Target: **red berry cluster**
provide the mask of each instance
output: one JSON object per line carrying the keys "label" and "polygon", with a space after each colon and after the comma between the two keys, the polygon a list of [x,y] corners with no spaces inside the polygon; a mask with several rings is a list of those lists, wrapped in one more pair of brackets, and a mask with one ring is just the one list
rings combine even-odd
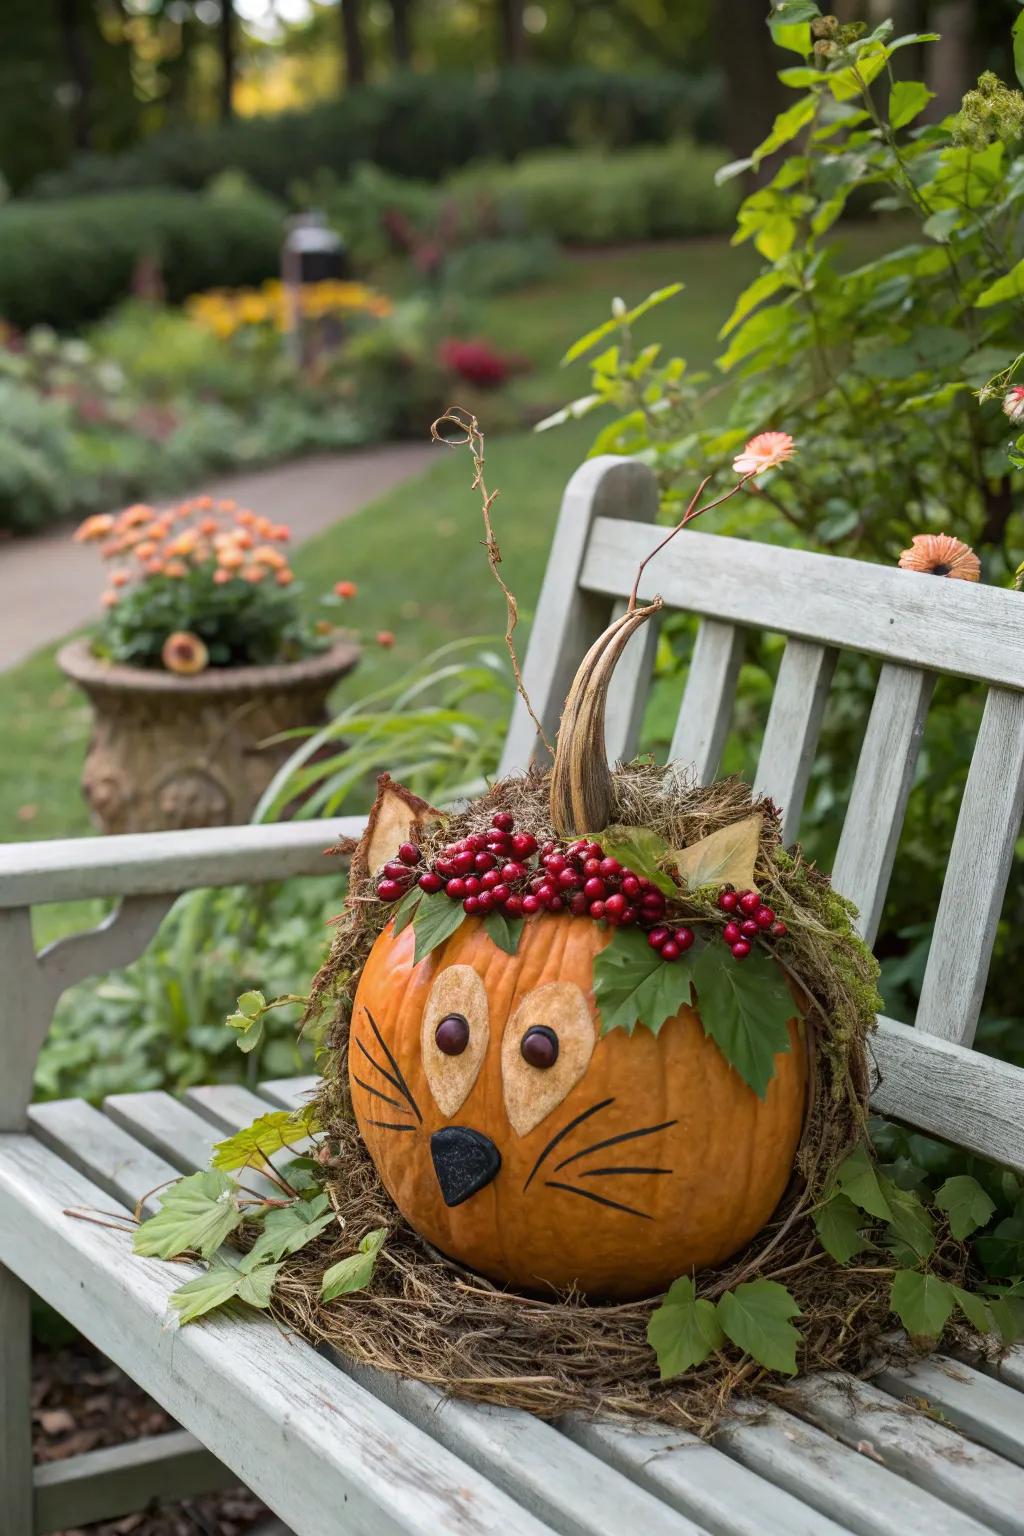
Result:
{"label": "red berry cluster", "polygon": [[488,830],[471,834],[442,849],[428,868],[415,875],[424,858],[415,844],[402,844],[396,859],[385,865],[377,884],[377,896],[386,903],[399,899],[410,887],[413,878],[427,894],[442,892],[450,899],[459,901],[470,916],[499,911],[513,917],[565,911],[618,926],[637,925],[651,929],[650,941],[666,960],[674,959],[694,942],[691,929],[662,927],[667,899],[654,883],[605,854],[600,844],[583,838],[567,844],[551,840],[539,845],[533,834],[515,831],[515,820],[509,812],[497,812]]}
{"label": "red berry cluster", "polygon": [[719,894],[717,901],[719,907],[729,918],[722,931],[723,939],[737,960],[743,960],[749,955],[754,941],[759,938],[776,939],[784,937],[788,931],[785,923],[777,919],[775,910],[765,904],[759,892],[752,890],[737,891],[727,885]]}

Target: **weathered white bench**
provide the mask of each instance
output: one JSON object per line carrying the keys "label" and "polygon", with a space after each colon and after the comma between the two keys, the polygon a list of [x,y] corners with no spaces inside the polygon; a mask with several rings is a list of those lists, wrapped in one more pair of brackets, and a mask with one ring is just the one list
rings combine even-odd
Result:
{"label": "weathered white bench", "polygon": [[[991,1368],[938,1357],[863,1385],[837,1377],[801,1383],[788,1410],[747,1411],[711,1444],[599,1422],[541,1423],[525,1415],[442,1401],[432,1389],[327,1358],[262,1317],[221,1316],[181,1329],[168,1324],[167,1294],[183,1279],[180,1267],[132,1258],[124,1235],[66,1215],[69,1208],[122,1211],[176,1173],[205,1165],[211,1143],[271,1106],[299,1102],[312,1080],[192,1089],[179,1099],[159,1091],[115,1096],[100,1110],[78,1101],[31,1105],[33,1068],[58,994],[75,980],[127,962],[145,946],[176,893],[192,888],[334,872],[320,850],[359,823],[348,820],[10,846],[0,850],[0,1481],[0,1536],[31,1536],[241,1479],[302,1536],[498,1536],[725,1533],[731,1536],[910,1536],[1024,1532],[1024,1351]],[[784,808],[786,839],[795,839],[836,653],[844,648],[883,658],[835,868],[835,883],[859,905],[865,935],[875,935],[893,863],[934,678],[944,672],[975,679],[988,696],[950,855],[915,1028],[883,1019],[875,1043],[878,1111],[1024,1170],[1024,1073],[970,1049],[1024,800],[1024,607],[1016,594],[688,531],[655,563],[646,586],[701,620],[671,756],[712,777],[727,733],[746,625],[787,635],[756,782]],[[577,663],[655,543],[655,490],[649,471],[628,461],[600,457],[578,470],[565,495],[527,657],[526,679],[550,735]],[[183,1431],[32,1471],[29,1432],[29,1292],[46,1299],[168,1409]],[[34,954],[29,916],[33,905],[88,897],[121,898],[117,913],[102,929]],[[643,707],[656,636],[649,630],[624,657],[607,731],[612,758],[631,755]],[[523,766],[533,749],[532,725],[517,705],[502,766]],[[905,1407],[905,1398],[931,1405],[928,1415]]]}

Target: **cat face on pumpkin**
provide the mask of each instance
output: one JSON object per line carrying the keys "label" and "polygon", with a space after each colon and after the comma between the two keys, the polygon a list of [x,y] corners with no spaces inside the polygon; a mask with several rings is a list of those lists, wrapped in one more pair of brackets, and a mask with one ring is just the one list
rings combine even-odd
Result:
{"label": "cat face on pumpkin", "polygon": [[373,947],[357,990],[349,1039],[349,1078],[358,1125],[388,1192],[411,1225],[446,1255],[500,1282],[531,1290],[576,1287],[593,1296],[623,1297],[655,1293],[680,1274],[721,1261],[748,1241],[771,1215],[788,1180],[803,1116],[803,1051],[781,1055],[765,1101],[759,1100],[724,1061],[691,1009],[684,1008],[655,1035],[645,1028],[602,1036],[592,990],[592,962],[611,936],[596,925],[545,915],[526,922],[514,957],[495,946],[477,919],[467,920],[446,943],[416,966],[413,929],[383,933]]}

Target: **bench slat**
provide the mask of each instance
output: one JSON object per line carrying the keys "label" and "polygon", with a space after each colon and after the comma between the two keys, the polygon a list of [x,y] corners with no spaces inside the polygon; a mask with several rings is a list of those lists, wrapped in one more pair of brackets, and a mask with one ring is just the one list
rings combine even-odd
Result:
{"label": "bench slat", "polygon": [[782,811],[781,836],[785,845],[798,839],[802,809],[837,656],[835,649],[793,638],[786,643],[769,712],[754,787],[754,795],[768,795]]}
{"label": "bench slat", "polygon": [[143,1205],[149,1215],[159,1207],[155,1191],[178,1177],[180,1169],[151,1151],[94,1107],[82,1100],[64,1100],[30,1106],[29,1119],[33,1135],[101,1187],[112,1198],[133,1208],[142,1197],[150,1196]]}
{"label": "bench slat", "polygon": [[5,1256],[12,1269],[205,1444],[286,1523],[305,1536],[337,1536],[341,1510],[348,1536],[545,1536],[551,1531],[459,1458],[399,1416],[295,1337],[286,1337],[269,1318],[216,1315],[184,1328],[167,1326],[169,1293],[196,1271],[189,1266],[132,1258],[126,1235],[63,1215],[67,1208],[107,1208],[108,1195],[29,1135],[0,1135],[0,1228],[5,1232]]}
{"label": "bench slat", "polygon": [[[936,1355],[904,1367],[889,1367],[875,1378],[880,1387],[900,1398],[925,1399],[949,1421],[997,1454],[1024,1467],[1024,1396],[1012,1387],[962,1362]],[[1021,1500],[1021,1520],[1024,1527],[1024,1475],[1019,1480]]]}
{"label": "bench slat", "polygon": [[982,1003],[999,917],[1024,809],[1024,695],[993,688],[988,695],[956,826],[923,982],[916,1028],[966,1045],[972,1043]]}
{"label": "bench slat", "polygon": [[34,1531],[38,1536],[134,1513],[156,1500],[169,1501],[213,1492],[231,1485],[233,1479],[227,1469],[189,1433],[178,1430],[136,1440],[115,1447],[103,1448],[36,1467],[34,1477]]}
{"label": "bench slat", "polygon": [[857,905],[860,931],[867,944],[874,944],[914,774],[928,706],[935,680],[931,674],[886,663],[881,670],[859,760],[832,876],[835,887]]}
{"label": "bench slat", "polygon": [[0,1536],[21,1536],[32,1529],[33,1486],[32,1481],[32,1433],[31,1300],[29,1291],[13,1272],[0,1263],[0,1446],[0,1489],[4,1493],[0,1515]]}
{"label": "bench slat", "polygon": [[711,619],[703,619],[699,627],[677,723],[670,750],[670,759],[683,773],[693,766],[699,784],[710,783],[715,776],[731,723],[737,680],[745,643],[743,632],[734,626]]}
{"label": "bench slat", "polygon": [[304,1106],[318,1086],[320,1079],[314,1075],[264,1081],[259,1084],[259,1094],[278,1108],[297,1109]]}

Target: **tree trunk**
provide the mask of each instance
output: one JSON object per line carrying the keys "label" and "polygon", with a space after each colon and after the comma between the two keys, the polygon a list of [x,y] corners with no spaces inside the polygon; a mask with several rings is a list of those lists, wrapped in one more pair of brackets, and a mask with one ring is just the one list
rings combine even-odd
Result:
{"label": "tree trunk", "polygon": [[777,71],[799,62],[796,55],[777,48],[765,23],[766,8],[762,0],[718,0],[715,23],[720,62],[725,78],[723,135],[727,144],[737,158],[749,155],[751,149],[767,135],[777,112],[787,105],[788,92],[778,82]]}
{"label": "tree trunk", "polygon": [[74,144],[78,150],[87,150],[91,144],[91,115],[92,69],[86,37],[82,26],[78,0],[58,0],[57,8],[66,65],[75,96],[71,112]]}
{"label": "tree trunk", "polygon": [[366,81],[366,61],[362,30],[361,0],[341,0],[340,8],[345,62],[345,80],[348,87],[362,86]]}
{"label": "tree trunk", "polygon": [[236,69],[235,34],[236,21],[234,7],[234,0],[221,0],[221,18],[219,36],[219,46],[221,62],[220,95],[220,113],[222,121],[229,121],[233,115],[233,96]]}
{"label": "tree trunk", "polygon": [[926,48],[926,58],[928,62],[927,84],[935,93],[935,99],[930,106],[930,118],[937,120],[960,109],[963,95],[973,85],[972,50],[972,0],[943,0],[932,9],[929,28],[940,34],[940,40]]}
{"label": "tree trunk", "polygon": [[525,36],[523,24],[523,0],[498,0],[499,20],[499,62],[504,67],[518,64],[523,61],[525,50]]}
{"label": "tree trunk", "polygon": [[400,68],[408,68],[412,62],[412,41],[410,19],[410,0],[391,0],[392,36],[394,63]]}

